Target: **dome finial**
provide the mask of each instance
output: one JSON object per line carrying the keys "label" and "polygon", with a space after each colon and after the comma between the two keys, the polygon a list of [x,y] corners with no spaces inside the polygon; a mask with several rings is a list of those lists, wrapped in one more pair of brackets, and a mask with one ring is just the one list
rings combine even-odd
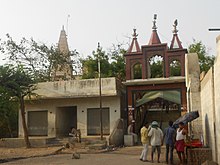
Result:
{"label": "dome finial", "polygon": [[157,29],[156,23],[157,15],[158,14],[154,14],[153,26],[152,29],[155,30]]}
{"label": "dome finial", "polygon": [[174,27],[173,33],[176,34],[177,34],[178,31],[177,28],[178,23],[177,18],[174,22],[173,28]]}
{"label": "dome finial", "polygon": [[100,50],[100,42],[98,42],[98,50]]}
{"label": "dome finial", "polygon": [[138,35],[136,32],[136,28],[133,29],[133,35],[132,33],[133,38],[135,38],[136,39]]}

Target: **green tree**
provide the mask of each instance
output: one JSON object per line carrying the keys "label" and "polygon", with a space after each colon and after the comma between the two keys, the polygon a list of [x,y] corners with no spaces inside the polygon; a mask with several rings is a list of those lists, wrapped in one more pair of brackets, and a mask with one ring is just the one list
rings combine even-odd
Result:
{"label": "green tree", "polygon": [[101,50],[103,49],[98,47],[99,48],[95,49],[97,50],[92,52],[92,56],[89,56],[85,59],[81,59],[83,73],[82,77],[83,79],[96,78],[98,77],[98,59],[100,59],[101,69],[101,76],[102,78],[106,77],[110,77],[112,73],[111,68],[111,66],[109,62],[109,58],[105,51]]}
{"label": "green tree", "polygon": [[190,53],[196,53],[198,54],[200,69],[201,72],[205,71],[206,73],[214,64],[215,57],[213,56],[208,55],[208,53],[206,47],[201,41],[197,41],[194,39],[193,38],[193,42],[190,46],[189,44],[188,51]]}
{"label": "green tree", "polygon": [[139,63],[138,63],[134,65],[133,70],[133,78],[136,79],[142,79],[142,65]]}
{"label": "green tree", "polygon": [[163,70],[164,72],[163,66],[163,62],[164,60],[162,56],[156,55],[152,57],[151,57],[149,61],[150,65],[150,70],[151,76],[149,77],[154,78],[159,78],[163,77]]}
{"label": "green tree", "polygon": [[25,70],[22,66],[13,67],[9,66],[4,67],[2,65],[0,68],[0,84],[1,88],[5,90],[7,94],[8,95],[12,97],[10,98],[14,100],[12,101],[16,101],[19,103],[19,107],[21,114],[22,124],[24,132],[24,137],[27,149],[28,148],[32,147],[31,146],[29,141],[28,134],[27,126],[25,116],[25,103],[24,101],[25,97],[31,96],[33,94],[33,90],[35,90],[36,89],[34,84],[36,83],[33,75],[29,70]]}
{"label": "green tree", "polygon": [[[76,50],[72,51],[70,51],[68,55],[64,55],[63,53],[59,51],[58,47],[53,45],[49,46],[43,43],[39,43],[32,39],[28,40],[26,38],[22,38],[19,42],[14,41],[12,37],[8,34],[6,35],[8,40],[1,42],[1,44],[0,49],[2,53],[6,55],[5,61],[6,59],[8,64],[17,65],[22,65],[26,68],[32,70],[37,81],[51,81],[51,75],[53,71],[63,67],[63,66],[67,64],[72,66],[75,72],[77,72],[78,61],[76,58],[78,56],[78,52]],[[75,58],[74,60],[69,60],[69,55],[71,58]]]}
{"label": "green tree", "polygon": [[177,60],[175,60],[171,62],[170,65],[170,76],[181,76],[181,63]]}
{"label": "green tree", "polygon": [[0,138],[10,137],[14,137],[17,136],[18,124],[18,106],[17,102],[12,101],[11,98],[11,97],[5,89],[1,86],[0,87],[0,131]]}
{"label": "green tree", "polygon": [[156,61],[158,62],[153,62],[150,67],[151,69],[151,78],[159,78],[163,77],[163,66],[162,68],[163,64],[161,61]]}
{"label": "green tree", "polygon": [[122,48],[121,49],[121,45],[116,45],[118,46],[113,45],[113,47],[107,52],[103,51],[103,49],[101,48],[97,48],[96,51],[93,51],[92,55],[87,57],[86,59],[81,59],[82,67],[82,71],[83,73],[82,78],[84,79],[93,78],[97,78],[98,76],[98,58],[100,58],[101,68],[101,76],[104,77],[116,77],[122,80],[125,80],[125,61],[123,56],[126,51]]}
{"label": "green tree", "polygon": [[112,49],[110,49],[109,53],[108,53],[111,58],[111,62],[112,74],[111,76],[116,77],[121,80],[124,81],[126,76],[125,69],[126,71],[125,65],[126,67],[124,55],[126,52],[126,51],[122,46],[122,44],[117,44],[119,45],[113,45]]}

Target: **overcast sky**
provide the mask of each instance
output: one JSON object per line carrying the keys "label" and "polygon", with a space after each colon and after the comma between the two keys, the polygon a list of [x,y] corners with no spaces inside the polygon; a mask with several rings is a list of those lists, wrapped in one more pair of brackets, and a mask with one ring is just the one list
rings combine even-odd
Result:
{"label": "overcast sky", "polygon": [[[0,9],[1,20],[0,25],[0,37],[3,41],[7,32],[16,40],[19,40],[23,37],[28,38],[32,37],[36,40],[49,44],[57,44],[63,24],[68,34],[68,42],[71,50],[75,49],[84,57],[91,53],[97,46],[97,42],[100,42],[103,49],[111,48],[112,44],[123,43],[128,43],[134,27],[137,29],[139,45],[145,45],[148,43],[151,33],[153,15],[158,14],[157,24],[159,37],[162,42],[170,44],[172,37],[173,21],[178,18],[179,36],[183,46],[187,48],[194,38],[202,41],[210,50],[210,54],[215,54],[216,38],[220,32],[209,32],[207,28],[214,27],[220,28],[219,10],[220,12],[220,0],[134,0],[1,0]],[[129,48],[126,44],[125,48]],[[67,17],[68,19],[68,27],[67,24]],[[0,59],[3,58],[1,54]]]}

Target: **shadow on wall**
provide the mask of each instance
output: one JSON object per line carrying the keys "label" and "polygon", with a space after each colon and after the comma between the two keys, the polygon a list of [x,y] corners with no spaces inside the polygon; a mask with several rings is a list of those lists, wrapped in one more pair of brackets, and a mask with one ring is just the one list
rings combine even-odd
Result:
{"label": "shadow on wall", "polygon": [[211,132],[210,131],[209,122],[207,114],[205,116],[205,135],[206,143],[205,141],[206,145],[205,143],[206,146],[210,146],[209,141],[210,143],[210,138]]}

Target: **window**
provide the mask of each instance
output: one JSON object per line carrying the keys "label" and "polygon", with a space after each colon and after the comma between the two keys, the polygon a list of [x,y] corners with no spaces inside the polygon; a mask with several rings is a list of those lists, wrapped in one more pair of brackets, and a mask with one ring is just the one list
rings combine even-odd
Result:
{"label": "window", "polygon": [[149,59],[148,76],[150,78],[158,78],[163,77],[164,73],[163,75],[164,71],[163,66],[164,66],[163,61],[164,61],[162,56],[158,55],[156,55],[154,56]]}
{"label": "window", "polygon": [[134,65],[133,68],[133,79],[141,79],[142,77],[142,65],[139,63],[138,63]]}
{"label": "window", "polygon": [[170,64],[169,69],[170,67],[170,74],[171,78],[173,76],[181,76],[181,65],[180,61],[176,60],[173,60]]}

